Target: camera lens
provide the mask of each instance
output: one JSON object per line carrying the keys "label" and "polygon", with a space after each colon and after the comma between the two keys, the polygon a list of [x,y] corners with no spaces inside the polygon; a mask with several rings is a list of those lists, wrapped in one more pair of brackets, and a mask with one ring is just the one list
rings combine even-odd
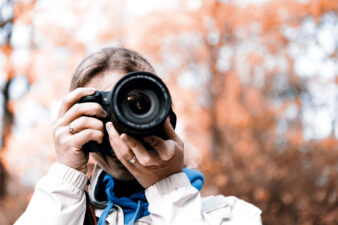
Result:
{"label": "camera lens", "polygon": [[161,104],[159,99],[155,92],[149,89],[145,89],[135,88],[124,92],[125,94],[121,93],[121,96],[124,96],[120,103],[120,107],[121,111],[125,118],[132,122],[137,123],[148,123],[158,116]]}
{"label": "camera lens", "polygon": [[141,90],[131,90],[127,95],[127,102],[128,106],[132,112],[138,115],[142,115],[147,113],[150,110],[151,106],[151,99]]}
{"label": "camera lens", "polygon": [[160,135],[165,120],[169,115],[171,108],[171,100],[169,92],[167,88],[160,78],[150,73],[140,71],[136,71],[127,74],[119,80],[112,90],[110,100],[110,118],[118,132],[121,133],[125,132],[135,137],[144,137],[150,135]]}

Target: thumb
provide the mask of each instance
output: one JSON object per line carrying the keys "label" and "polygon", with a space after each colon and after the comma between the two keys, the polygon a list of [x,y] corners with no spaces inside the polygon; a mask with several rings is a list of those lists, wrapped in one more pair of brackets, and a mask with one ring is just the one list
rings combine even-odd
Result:
{"label": "thumb", "polygon": [[171,139],[177,142],[182,142],[178,135],[177,134],[171,124],[169,118],[167,118],[164,124],[164,130],[169,140],[170,139]]}

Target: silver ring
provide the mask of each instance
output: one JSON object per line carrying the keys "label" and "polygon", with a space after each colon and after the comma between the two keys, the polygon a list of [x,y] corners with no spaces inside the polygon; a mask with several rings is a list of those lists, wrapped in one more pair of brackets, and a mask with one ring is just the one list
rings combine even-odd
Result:
{"label": "silver ring", "polygon": [[72,134],[74,134],[74,129],[71,127],[70,126],[68,123],[68,131]]}
{"label": "silver ring", "polygon": [[130,163],[134,164],[136,160],[136,156],[135,155],[132,159],[128,160]]}

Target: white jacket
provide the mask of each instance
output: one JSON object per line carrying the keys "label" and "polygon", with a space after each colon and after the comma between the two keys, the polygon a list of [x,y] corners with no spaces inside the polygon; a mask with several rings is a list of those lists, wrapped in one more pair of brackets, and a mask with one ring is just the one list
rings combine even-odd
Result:
{"label": "white jacket", "polygon": [[[199,191],[191,186],[190,182],[184,173],[178,173],[164,179],[147,188],[144,192],[149,203],[149,215],[136,221],[135,225],[167,225],[172,224],[183,225],[187,224],[192,225],[206,224],[215,225],[261,225],[261,210],[250,204],[235,197],[213,196],[202,198]],[[88,179],[86,175],[78,171],[59,163],[54,163],[47,175],[37,183],[35,191],[29,204],[26,210],[16,222],[15,225],[83,225],[86,209],[86,202],[85,189]],[[88,190],[89,197],[95,208],[95,213],[98,218],[104,209],[99,209],[100,204],[106,204],[96,200],[93,192],[98,176],[102,171],[99,169],[94,169],[93,175]],[[112,225],[124,225],[124,217],[122,209],[117,205],[115,205],[107,218],[107,224]]]}

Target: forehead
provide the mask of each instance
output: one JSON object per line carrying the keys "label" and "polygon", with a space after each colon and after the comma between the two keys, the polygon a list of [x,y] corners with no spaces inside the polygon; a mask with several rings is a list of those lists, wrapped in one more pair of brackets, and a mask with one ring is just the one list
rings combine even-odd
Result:
{"label": "forehead", "polygon": [[87,82],[84,86],[85,87],[92,87],[100,91],[109,91],[114,87],[117,82],[124,74],[124,73],[117,71],[109,71],[102,74],[95,76]]}

